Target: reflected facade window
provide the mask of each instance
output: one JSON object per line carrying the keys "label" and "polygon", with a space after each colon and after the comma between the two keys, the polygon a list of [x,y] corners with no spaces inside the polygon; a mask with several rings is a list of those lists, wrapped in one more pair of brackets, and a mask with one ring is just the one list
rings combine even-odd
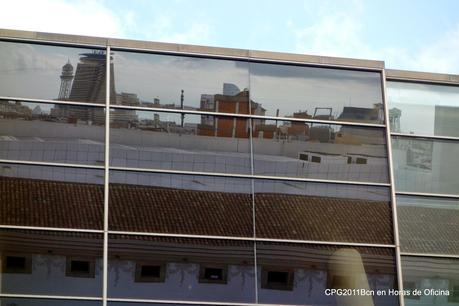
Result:
{"label": "reflected facade window", "polygon": [[221,60],[195,57],[115,51],[113,56],[115,85],[117,94],[112,104],[172,109],[194,110],[216,112],[246,114],[250,113],[248,90],[249,86],[248,65],[247,61]]}
{"label": "reflected facade window", "polygon": [[396,188],[397,191],[422,192],[441,194],[459,194],[459,185],[457,169],[459,168],[459,161],[456,156],[459,156],[459,143],[449,140],[438,140],[423,138],[399,137],[392,136],[392,142],[394,169]]}
{"label": "reflected facade window", "polygon": [[111,164],[115,166],[121,166],[139,168],[176,170],[205,172],[250,174],[251,168],[250,160],[249,119],[221,116],[185,114],[117,109],[111,109]]}
{"label": "reflected facade window", "polygon": [[292,121],[259,120],[257,118],[254,122],[253,142],[254,158],[254,174],[288,177],[303,177],[323,179],[379,182],[383,183],[388,182],[387,148],[384,130],[377,128],[368,128],[348,126]]}
{"label": "reflected facade window", "polygon": [[389,120],[392,132],[434,136],[442,136],[459,137],[459,126],[458,122],[459,114],[459,86],[448,86],[424,84],[419,83],[397,82],[392,81],[387,83],[387,92],[389,109]]}
{"label": "reflected facade window", "polygon": [[[0,92],[2,96],[37,99],[57,100],[98,103],[105,103],[106,55],[104,49],[91,49],[20,43],[0,41],[0,55],[2,59],[0,66]],[[114,94],[113,84],[110,92]]]}
{"label": "reflected facade window", "polygon": [[381,74],[377,72],[370,72],[300,66],[262,63],[250,63],[250,92],[252,103],[253,114],[260,115],[343,121],[373,123],[384,123],[381,83]]}

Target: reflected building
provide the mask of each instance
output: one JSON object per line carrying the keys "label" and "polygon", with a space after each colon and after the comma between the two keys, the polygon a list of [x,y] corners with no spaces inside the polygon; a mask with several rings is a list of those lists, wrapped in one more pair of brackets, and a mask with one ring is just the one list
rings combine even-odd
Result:
{"label": "reflected building", "polygon": [[[50,42],[0,41],[0,56],[20,68],[2,76],[0,108],[0,305],[21,306],[53,305],[94,306],[106,302],[109,306],[150,305],[247,305],[398,306],[401,300],[395,295],[341,297],[324,294],[326,289],[394,290],[400,288],[449,290],[450,296],[404,297],[405,306],[458,304],[458,259],[459,249],[457,157],[459,153],[456,136],[458,86],[414,83],[425,75],[411,76],[410,82],[389,81],[385,89],[380,62],[309,57],[269,54],[234,57],[234,50],[212,49],[196,55],[196,47],[147,44],[137,51],[139,44],[105,39],[97,46],[89,47],[94,41],[83,37],[74,40],[88,47],[53,46]],[[46,73],[27,64],[28,53],[36,59],[46,59]],[[392,161],[395,183],[389,179]],[[384,99],[386,89],[391,92],[386,106]],[[108,43],[114,48],[100,49]],[[110,63],[105,62],[110,49]]]}

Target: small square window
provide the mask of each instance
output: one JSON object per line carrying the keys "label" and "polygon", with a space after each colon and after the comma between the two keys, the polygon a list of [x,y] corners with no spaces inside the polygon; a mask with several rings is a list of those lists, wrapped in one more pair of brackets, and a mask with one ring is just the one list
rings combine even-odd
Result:
{"label": "small square window", "polygon": [[262,282],[261,286],[265,289],[280,290],[286,290],[290,291],[293,290],[294,273],[292,269],[282,269],[278,268],[262,267]]}
{"label": "small square window", "polygon": [[367,159],[365,158],[358,158],[360,157],[356,158],[356,164],[367,164]]}
{"label": "small square window", "polygon": [[227,266],[223,265],[201,265],[200,267],[199,280],[200,283],[211,283],[226,284],[227,282]]}
{"label": "small square window", "polygon": [[11,254],[5,254],[3,257],[3,273],[31,273],[31,256],[29,255]]}
{"label": "small square window", "polygon": [[95,278],[95,262],[93,259],[77,258],[67,258],[66,265],[66,276],[71,277]]}
{"label": "small square window", "polygon": [[311,162],[320,163],[321,163],[321,157],[317,156],[312,156],[311,158]]}
{"label": "small square window", "polygon": [[299,159],[301,160],[308,161],[309,159],[309,158],[308,154],[300,153],[299,155]]}
{"label": "small square window", "polygon": [[166,268],[165,264],[154,263],[148,262],[140,262],[136,264],[135,278],[135,282],[164,282],[165,278],[165,268]]}

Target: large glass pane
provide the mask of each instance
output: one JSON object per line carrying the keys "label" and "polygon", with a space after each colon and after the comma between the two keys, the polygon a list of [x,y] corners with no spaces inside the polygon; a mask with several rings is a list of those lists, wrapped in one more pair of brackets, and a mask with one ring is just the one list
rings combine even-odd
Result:
{"label": "large glass pane", "polygon": [[253,145],[254,153],[254,174],[290,177],[306,177],[311,178],[379,182],[388,182],[388,172],[386,138],[383,129],[311,123],[288,121],[260,120],[256,119],[254,123]]}
{"label": "large glass pane", "polygon": [[110,207],[109,224],[111,230],[143,232],[175,233],[201,235],[248,237],[253,237],[251,185],[250,179],[167,174],[132,172],[110,171]]}
{"label": "large glass pane", "polygon": [[[6,42],[0,41],[0,87],[0,96],[41,99],[60,100],[99,103],[105,103],[106,54],[104,50],[53,46],[46,45]],[[114,88],[112,84],[112,92]]]}
{"label": "large glass pane", "polygon": [[373,123],[384,123],[384,114],[382,101],[381,78],[380,73],[337,69],[262,63],[250,63],[250,92],[253,113],[259,115],[305,118],[311,118],[325,120],[334,120]]}
{"label": "large glass pane", "polygon": [[249,123],[248,119],[218,116],[150,112],[120,109],[112,109],[111,114],[111,143],[110,147],[112,165],[119,166],[193,171],[250,174],[250,164]]}
{"label": "large glass pane", "polygon": [[412,134],[459,137],[459,86],[447,86],[401,82],[387,82],[387,93],[389,105],[389,115],[391,130],[393,132]]}
{"label": "large glass pane", "polygon": [[0,164],[0,224],[7,225],[14,225],[48,227],[90,229],[103,229],[103,216],[104,174],[102,170],[54,167],[8,164]]}
{"label": "large glass pane", "polygon": [[65,299],[44,299],[40,298],[36,299],[30,298],[5,297],[4,297],[0,298],[0,305],[5,306],[101,306],[103,302],[99,301],[78,300],[72,299],[73,300]]}
{"label": "large glass pane", "polygon": [[0,158],[5,159],[36,161],[44,161],[64,163],[73,163],[95,165],[104,165],[104,133],[105,113],[103,108],[62,105],[56,104],[33,103],[17,101],[0,100]]}
{"label": "large glass pane", "polygon": [[[376,294],[377,289],[387,292],[391,289],[396,289],[397,278],[395,268],[395,258],[393,249],[387,248],[360,248],[349,246],[330,246],[284,243],[257,242],[258,288],[259,303],[267,304],[320,305],[340,306],[345,305],[370,305],[379,306],[384,305],[391,306],[398,305],[398,297],[392,295],[380,296]],[[373,290],[373,294],[368,290],[363,295],[355,294],[348,296],[328,295],[326,289],[344,289]]]}
{"label": "large glass pane", "polygon": [[116,86],[116,101],[111,102],[116,104],[175,109],[199,110],[217,112],[249,114],[248,77],[248,65],[246,61],[242,61],[209,59],[196,57],[138,53],[114,51],[114,79]]}
{"label": "large glass pane", "polygon": [[385,187],[378,187],[331,184],[267,180],[255,180],[256,237],[301,240],[334,241],[385,244],[393,244],[392,216],[390,203],[389,188]]}
{"label": "large glass pane", "polygon": [[419,138],[397,137],[392,136],[392,146],[396,187],[397,191],[419,192],[453,194],[459,194],[459,163],[459,142],[427,139]]}
{"label": "large glass pane", "polygon": [[234,302],[255,303],[254,249],[253,242],[228,240],[174,238],[143,236],[117,235],[110,235],[109,246],[109,268],[108,291],[109,298],[130,298],[183,301]]}
{"label": "large glass pane", "polygon": [[432,257],[402,256],[402,267],[404,290],[412,292],[417,291],[421,294],[405,296],[405,306],[423,305],[428,306],[438,305],[445,306],[454,306],[459,304],[459,259]]}
{"label": "large glass pane", "polygon": [[13,230],[1,229],[0,234],[1,272],[1,294],[29,294],[52,295],[88,296],[102,297],[102,235],[90,233],[60,232],[45,231]]}
{"label": "large glass pane", "polygon": [[406,252],[427,253],[433,253],[459,255],[459,200],[454,199],[412,196],[403,196],[399,195],[397,198],[397,204],[401,250]]}

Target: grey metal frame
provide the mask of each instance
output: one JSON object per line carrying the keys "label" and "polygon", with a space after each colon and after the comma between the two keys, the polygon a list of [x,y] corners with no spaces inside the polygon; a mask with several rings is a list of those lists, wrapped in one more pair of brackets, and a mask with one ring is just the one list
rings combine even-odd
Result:
{"label": "grey metal frame", "polygon": [[[106,306],[108,301],[147,303],[202,305],[258,305],[258,290],[255,290],[256,303],[239,303],[134,299],[109,298],[107,293],[108,281],[108,235],[113,234],[218,239],[254,241],[255,270],[257,269],[256,258],[256,241],[262,241],[357,246],[389,248],[395,249],[398,289],[403,289],[401,259],[402,255],[459,258],[459,255],[424,254],[401,252],[400,248],[396,202],[396,195],[412,195],[459,198],[459,195],[433,194],[406,192],[395,191],[391,143],[391,136],[417,137],[448,140],[459,140],[459,137],[450,137],[403,134],[390,132],[386,91],[386,81],[401,81],[453,85],[459,85],[459,76],[426,74],[389,70],[384,70],[384,62],[302,55],[258,51],[153,43],[113,39],[6,30],[0,29],[0,40],[15,42],[34,43],[63,46],[106,49],[106,91],[105,104],[0,96],[0,99],[26,101],[32,102],[100,107],[105,109],[105,157],[104,166],[0,159],[0,163],[104,170],[104,215],[103,230],[79,229],[6,225],[0,225],[0,228],[95,233],[103,234],[103,291],[100,297],[14,294],[4,294],[0,293],[0,297],[37,298],[46,299],[68,299],[101,301]],[[293,118],[185,110],[114,105],[110,105],[110,56],[111,50],[144,52],[186,56],[197,56],[209,58],[243,60],[258,62],[285,64],[379,72],[381,76],[385,120],[384,124],[378,124]],[[253,237],[236,237],[155,233],[110,231],[108,225],[109,202],[108,204],[110,170],[132,171],[189,175],[200,175],[251,179],[253,219]],[[110,109],[125,109],[155,112],[166,112],[201,115],[228,116],[248,119],[250,127],[250,146],[251,170],[250,175],[200,172],[120,167],[110,166]],[[376,244],[298,240],[257,238],[254,195],[254,179],[262,179],[372,186],[390,187],[393,223],[394,244]],[[301,178],[254,175],[253,158],[252,119],[279,120],[381,128],[386,130],[389,174],[390,178],[389,183],[379,183]],[[400,305],[404,306],[404,298],[400,296]],[[256,272],[255,273],[255,289],[258,285]]]}

